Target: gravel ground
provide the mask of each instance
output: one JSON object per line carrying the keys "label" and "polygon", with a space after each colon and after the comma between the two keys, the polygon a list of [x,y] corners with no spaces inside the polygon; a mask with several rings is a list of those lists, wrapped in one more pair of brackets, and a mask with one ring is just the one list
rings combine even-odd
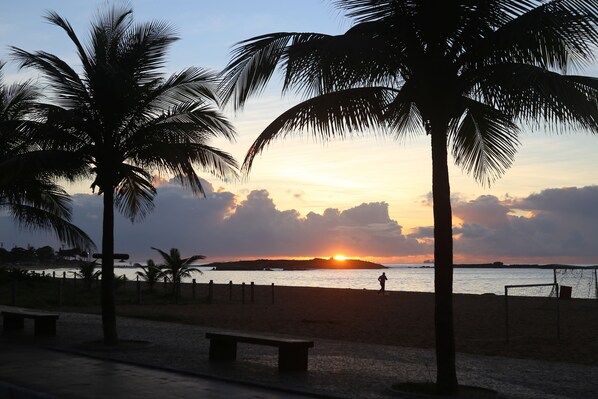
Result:
{"label": "gravel ground", "polygon": [[[60,313],[57,336],[41,339],[32,337],[32,325],[27,324],[23,334],[3,336],[2,341],[10,340],[102,358],[236,381],[344,398],[397,398],[391,387],[395,383],[409,381],[433,381],[435,377],[435,359],[433,350],[389,345],[378,345],[314,338],[315,344],[309,355],[309,372],[279,373],[277,369],[277,349],[269,347],[239,344],[237,362],[225,364],[211,364],[208,360],[208,341],[204,337],[205,331],[219,331],[219,329],[118,317],[118,329],[123,345],[109,351],[97,343],[101,336],[101,316],[70,313]],[[459,353],[457,361],[458,374],[461,384],[485,387],[498,391],[501,397],[540,399],[575,398],[598,398],[598,367],[574,364],[466,354]],[[15,308],[0,306],[1,311]]]}

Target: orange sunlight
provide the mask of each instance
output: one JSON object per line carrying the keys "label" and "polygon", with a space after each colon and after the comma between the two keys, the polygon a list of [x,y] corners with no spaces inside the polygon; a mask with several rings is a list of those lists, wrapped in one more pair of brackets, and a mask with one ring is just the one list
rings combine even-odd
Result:
{"label": "orange sunlight", "polygon": [[333,259],[339,261],[344,261],[350,258],[347,258],[349,257],[339,254],[338,254],[334,256],[333,255]]}

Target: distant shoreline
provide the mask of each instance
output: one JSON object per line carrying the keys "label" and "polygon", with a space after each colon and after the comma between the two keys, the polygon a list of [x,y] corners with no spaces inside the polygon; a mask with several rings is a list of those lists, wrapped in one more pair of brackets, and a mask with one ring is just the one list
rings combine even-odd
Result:
{"label": "distant shoreline", "polygon": [[372,262],[355,259],[337,260],[333,258],[328,259],[318,258],[307,260],[271,260],[265,259],[224,262],[218,262],[202,265],[204,267],[210,267],[214,270],[224,270],[228,271],[235,270],[241,271],[246,270],[301,270],[324,269],[388,269],[384,265]]}
{"label": "distant shoreline", "polygon": [[[356,269],[388,269],[389,267],[382,264],[355,259],[338,260],[332,259],[315,258],[308,260],[297,260],[293,259],[281,260],[274,260],[264,259],[235,261],[215,262],[199,265],[203,267],[208,267],[214,270],[229,271],[293,270],[312,270],[316,269],[329,270]],[[503,270],[516,269],[545,269],[564,268],[577,269],[598,268],[598,265],[586,265],[582,266],[565,264],[503,264],[499,262],[489,263],[455,264],[454,269],[499,269]],[[64,261],[44,263],[40,262],[6,263],[0,264],[0,268],[13,268],[33,270],[54,269],[74,269],[79,267],[81,261],[75,260],[62,260]],[[419,264],[411,264],[408,268],[425,269],[434,269],[434,264],[426,261]],[[115,264],[115,268],[131,268],[133,265]],[[102,262],[97,262],[99,268]]]}

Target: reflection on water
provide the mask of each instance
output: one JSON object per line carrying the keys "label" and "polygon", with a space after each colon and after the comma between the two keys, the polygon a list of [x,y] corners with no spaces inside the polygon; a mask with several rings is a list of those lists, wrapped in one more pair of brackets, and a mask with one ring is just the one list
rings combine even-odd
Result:
{"label": "reflection on water", "polygon": [[[384,271],[388,278],[385,286],[388,291],[404,291],[433,292],[433,269],[420,264],[388,264],[389,269],[323,270],[284,271],[277,270],[267,271],[215,271],[205,267],[199,267],[204,274],[195,273],[194,277],[198,283],[206,283],[212,280],[217,284],[226,284],[230,281],[236,284],[253,282],[258,285],[299,286],[379,290],[377,278]],[[489,293],[504,295],[504,285],[538,284],[553,283],[553,270],[541,269],[464,269],[456,268],[454,272],[454,293],[480,294]],[[115,267],[116,276],[124,275],[130,280],[135,280],[137,268],[131,268]],[[547,289],[525,289],[518,295],[533,296],[548,296]],[[573,297],[587,297],[588,293],[584,292],[586,284],[581,284],[581,287],[573,287]],[[55,271],[60,277],[65,269],[60,269]],[[51,273],[53,269],[47,269],[46,273]],[[71,274],[67,269],[67,276],[71,278]],[[182,281],[192,282],[190,278]]]}

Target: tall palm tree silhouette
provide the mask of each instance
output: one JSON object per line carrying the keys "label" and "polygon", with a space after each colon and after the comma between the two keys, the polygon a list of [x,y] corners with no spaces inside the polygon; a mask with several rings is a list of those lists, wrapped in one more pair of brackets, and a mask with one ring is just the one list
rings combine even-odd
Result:
{"label": "tall palm tree silhouette", "polygon": [[307,98],[278,117],[256,138],[245,159],[244,170],[249,171],[255,158],[272,140],[309,130],[316,137],[323,140],[376,130],[397,138],[410,134],[426,134],[431,138],[435,279],[435,326],[437,365],[437,389],[442,393],[454,393],[459,388],[456,372],[452,296],[453,268],[452,219],[448,163],[449,148],[456,164],[485,185],[499,177],[513,163],[522,122],[534,127],[585,129],[596,132],[598,126],[597,79],[566,74],[569,69],[586,65],[594,58],[593,50],[598,42],[598,1],[556,0],[449,0],[335,0],[335,4],[354,20],[354,25],[342,35],[284,32],[261,35],[238,43],[231,60],[223,72],[223,91],[237,110],[252,96],[261,92],[279,67],[284,75],[283,92],[295,91]]}
{"label": "tall palm tree silhouette", "polygon": [[34,67],[48,81],[51,94],[50,100],[41,107],[47,114],[46,127],[42,134],[46,145],[70,152],[69,158],[86,167],[78,176],[94,178],[91,188],[103,195],[102,248],[102,311],[104,344],[117,345],[114,291],[114,207],[132,220],[144,216],[151,210],[156,192],[151,173],[172,174],[197,194],[204,194],[195,166],[223,179],[235,177],[237,164],[231,155],[207,144],[209,139],[220,136],[233,141],[235,134],[233,127],[218,110],[215,74],[203,69],[192,67],[166,77],[162,71],[169,46],[177,39],[169,25],[159,21],[133,24],[132,10],[115,6],[98,15],[92,25],[89,43],[83,45],[69,23],[54,12],[47,14],[46,20],[64,30],[76,48],[81,68],[80,74],[58,56],[41,51],[33,53],[13,47],[13,54],[23,67]]}
{"label": "tall palm tree silhouette", "polygon": [[28,228],[52,231],[62,242],[85,249],[95,246],[92,241],[81,229],[71,224],[70,196],[52,180],[61,175],[59,170],[48,170],[50,164],[55,163],[57,154],[42,150],[31,141],[30,131],[37,126],[36,102],[40,96],[39,90],[30,82],[15,83],[9,85],[4,83],[2,71],[4,63],[0,61],[0,209],[9,212],[18,224]]}

